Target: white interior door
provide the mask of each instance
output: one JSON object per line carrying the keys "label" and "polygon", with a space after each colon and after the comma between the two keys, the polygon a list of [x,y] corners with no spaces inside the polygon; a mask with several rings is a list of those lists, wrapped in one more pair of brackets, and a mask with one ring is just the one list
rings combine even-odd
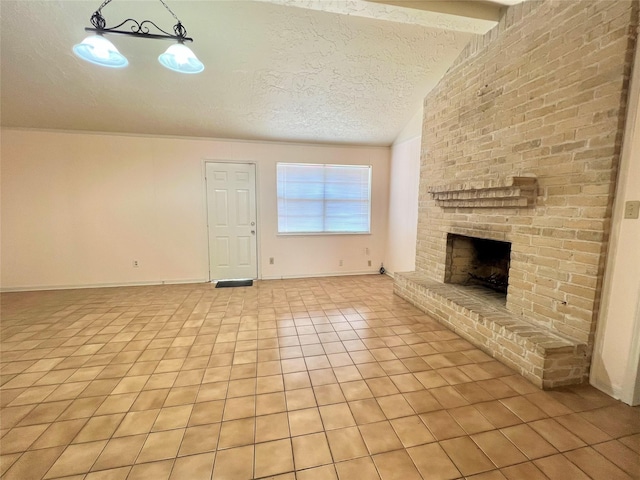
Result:
{"label": "white interior door", "polygon": [[255,168],[255,164],[217,163],[206,163],[206,176],[208,220],[210,280],[231,279],[257,279],[257,254]]}

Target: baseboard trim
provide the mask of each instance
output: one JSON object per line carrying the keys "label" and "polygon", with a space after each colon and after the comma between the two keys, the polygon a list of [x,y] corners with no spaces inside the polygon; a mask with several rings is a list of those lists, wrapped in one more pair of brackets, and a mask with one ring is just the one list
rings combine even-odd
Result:
{"label": "baseboard trim", "polygon": [[259,280],[278,280],[291,279],[304,278],[325,277],[348,276],[366,275],[370,275],[379,274],[377,270],[372,271],[366,270],[368,271],[358,271],[345,273],[343,272],[335,272],[318,274],[298,274],[290,275],[268,276],[262,276]]}
{"label": "baseboard trim", "polygon": [[[125,287],[142,286],[169,285],[200,283],[209,283],[211,280],[204,278],[198,279],[171,280],[161,281],[135,282],[107,283],[76,285],[71,284],[67,285],[42,285],[30,286],[8,287],[0,287],[0,293],[7,293],[37,291],[85,289]],[[274,280],[304,278],[344,276],[369,275],[379,274],[379,270],[366,270],[368,271],[342,272],[334,272],[319,274],[299,274],[279,276],[263,276],[256,280]]]}
{"label": "baseboard trim", "polygon": [[606,394],[612,397],[617,400],[627,403],[624,399],[622,388],[618,386],[612,385],[592,376],[589,379],[589,384]]}
{"label": "baseboard trim", "polygon": [[0,293],[24,292],[35,291],[60,290],[90,289],[99,288],[129,287],[134,286],[146,286],[171,285],[201,283],[208,283],[209,279],[200,279],[167,280],[163,281],[133,282],[88,284],[76,285],[42,285],[32,286],[10,287],[0,287]]}

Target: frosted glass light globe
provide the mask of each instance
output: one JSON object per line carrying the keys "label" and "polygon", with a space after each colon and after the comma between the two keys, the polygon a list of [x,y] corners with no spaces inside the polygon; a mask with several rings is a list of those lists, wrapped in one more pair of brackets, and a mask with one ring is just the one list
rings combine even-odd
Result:
{"label": "frosted glass light globe", "polygon": [[204,69],[204,65],[200,62],[192,51],[182,43],[178,43],[170,46],[165,52],[158,57],[159,63],[168,69],[182,73],[196,74],[202,72]]}
{"label": "frosted glass light globe", "polygon": [[112,68],[122,68],[128,66],[128,61],[117,49],[111,42],[100,35],[92,35],[84,39],[80,44],[74,45],[73,52],[80,58],[91,63]]}

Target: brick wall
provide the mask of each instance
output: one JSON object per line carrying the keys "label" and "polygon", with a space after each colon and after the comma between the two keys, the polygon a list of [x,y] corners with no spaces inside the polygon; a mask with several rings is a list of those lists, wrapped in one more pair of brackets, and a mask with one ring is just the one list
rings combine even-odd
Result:
{"label": "brick wall", "polygon": [[[630,71],[638,6],[636,0],[531,0],[510,9],[495,29],[471,43],[425,101],[422,148],[416,271],[429,278],[444,282],[447,233],[512,242],[510,274],[506,308],[515,315],[592,347],[602,277]],[[506,186],[506,195],[515,196],[512,177],[536,178],[537,191],[522,203],[502,200],[485,203],[492,186]],[[438,192],[450,192],[470,203],[448,203],[437,200]]]}

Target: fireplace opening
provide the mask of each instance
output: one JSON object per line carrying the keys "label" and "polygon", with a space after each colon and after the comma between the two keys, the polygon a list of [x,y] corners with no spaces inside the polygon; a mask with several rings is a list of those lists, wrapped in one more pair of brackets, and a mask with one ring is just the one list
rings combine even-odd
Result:
{"label": "fireplace opening", "polygon": [[445,283],[450,283],[464,285],[478,285],[500,293],[506,297],[508,286],[511,247],[512,243],[452,234],[448,234],[447,243],[447,254],[445,274]]}

